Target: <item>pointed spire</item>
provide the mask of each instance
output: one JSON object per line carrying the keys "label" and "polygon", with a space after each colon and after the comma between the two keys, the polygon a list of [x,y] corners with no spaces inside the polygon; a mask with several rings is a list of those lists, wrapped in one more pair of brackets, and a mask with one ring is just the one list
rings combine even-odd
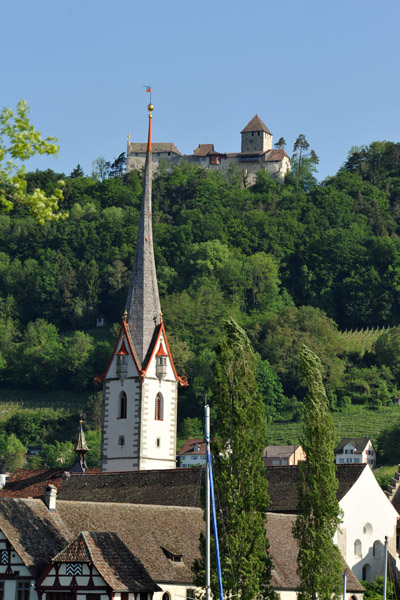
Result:
{"label": "pointed spire", "polygon": [[151,128],[153,105],[148,104],[149,117],[148,140],[141,211],[138,235],[133,267],[126,306],[128,323],[133,344],[138,361],[143,366],[156,327],[160,322],[159,316],[161,311],[159,297],[154,255],[152,227],[152,163],[151,140]]}
{"label": "pointed spire", "polygon": [[85,435],[83,431],[83,422],[81,418],[80,423],[80,430],[77,444],[75,450],[77,452],[81,469],[84,473],[87,468],[85,457],[89,449],[87,445]]}

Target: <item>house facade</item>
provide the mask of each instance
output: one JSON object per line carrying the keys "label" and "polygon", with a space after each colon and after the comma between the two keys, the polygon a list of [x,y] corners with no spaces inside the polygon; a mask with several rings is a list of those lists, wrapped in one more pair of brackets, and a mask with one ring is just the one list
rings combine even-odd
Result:
{"label": "house facade", "polygon": [[376,466],[376,453],[372,442],[370,438],[366,436],[363,438],[344,438],[340,443],[335,450],[335,460],[336,464],[367,464],[372,467]]}
{"label": "house facade", "polygon": [[[254,184],[259,170],[266,170],[276,181],[283,181],[286,174],[290,169],[290,159],[283,148],[273,148],[273,135],[257,114],[255,115],[241,131],[241,152],[220,152],[214,149],[214,144],[199,144],[191,155],[181,154],[173,143],[153,143],[152,162],[155,170],[163,163],[171,168],[184,162],[212,170],[226,171],[233,167],[237,170],[246,186]],[[146,143],[135,143],[128,140],[126,172],[143,168],[146,160]]]}
{"label": "house facade", "polygon": [[286,466],[297,465],[300,461],[304,461],[306,458],[305,452],[300,445],[272,445],[265,448],[263,454],[263,461],[265,466]]}
{"label": "house facade", "polygon": [[177,454],[177,466],[182,467],[189,467],[205,465],[206,461],[206,445],[204,440],[200,439],[190,438],[186,442],[181,450]]}

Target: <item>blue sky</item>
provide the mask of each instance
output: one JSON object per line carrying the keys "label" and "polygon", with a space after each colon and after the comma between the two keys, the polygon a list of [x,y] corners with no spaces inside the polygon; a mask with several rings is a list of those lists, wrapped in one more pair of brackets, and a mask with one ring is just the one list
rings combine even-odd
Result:
{"label": "blue sky", "polygon": [[320,159],[319,179],[334,174],[344,161],[351,147],[382,139],[399,142],[400,108],[399,47],[400,4],[398,0],[341,0],[231,1],[157,0],[139,3],[135,0],[0,0],[0,74],[1,106],[14,107],[22,97],[31,106],[31,120],[44,134],[57,136],[61,147],[58,159],[43,157],[32,160],[28,168],[49,168],[69,174],[79,161],[86,173],[91,173],[92,160],[100,156],[110,161],[125,150],[128,132],[133,142],[146,139],[146,107],[149,97],[142,86],[151,82],[154,109],[153,140],[161,142],[173,141],[182,153],[191,153],[199,143],[214,143],[216,150],[227,152],[240,151],[240,131],[257,112],[275,136],[274,140],[285,136],[289,155],[297,135],[303,132]]}

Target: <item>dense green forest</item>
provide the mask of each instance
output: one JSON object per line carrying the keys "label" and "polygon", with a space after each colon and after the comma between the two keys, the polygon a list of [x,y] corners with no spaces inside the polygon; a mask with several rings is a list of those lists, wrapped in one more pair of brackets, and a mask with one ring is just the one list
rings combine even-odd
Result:
{"label": "dense green forest", "polygon": [[[376,141],[368,147],[352,149],[340,172],[319,184],[314,177],[312,163],[296,164],[284,183],[277,183],[261,170],[254,186],[245,189],[237,172],[207,171],[191,165],[160,170],[153,181],[153,220],[156,263],[164,318],[178,372],[188,376],[190,386],[180,392],[179,413],[181,436],[197,432],[204,395],[209,392],[215,347],[225,318],[230,315],[246,330],[257,353],[257,381],[265,403],[266,419],[287,413],[294,422],[299,417],[304,388],[298,365],[300,345],[305,343],[320,356],[325,369],[325,382],[331,410],[346,411],[353,405],[364,405],[373,410],[398,403],[400,391],[400,144]],[[51,196],[61,179],[65,180],[63,209],[69,212],[68,218],[38,224],[21,205],[8,214],[0,214],[0,389],[86,392],[91,395],[90,420],[98,400],[98,389],[92,383],[105,367],[124,308],[137,233],[142,187],[142,174],[136,171],[125,175],[99,173],[86,178],[78,167],[69,177],[49,170],[26,174],[28,191],[39,187]],[[44,425],[24,434],[4,420],[2,433],[13,432],[25,446],[46,437]],[[369,346],[350,346],[344,330],[376,330]],[[44,440],[50,444],[66,442],[60,431]],[[99,315],[106,319],[107,327],[94,329]],[[6,443],[0,434],[0,452]]]}

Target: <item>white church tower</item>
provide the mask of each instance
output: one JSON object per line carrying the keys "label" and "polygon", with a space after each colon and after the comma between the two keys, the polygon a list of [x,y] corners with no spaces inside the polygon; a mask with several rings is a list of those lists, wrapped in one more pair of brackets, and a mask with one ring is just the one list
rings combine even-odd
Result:
{"label": "white church tower", "polygon": [[151,127],[153,106],[149,104],[149,128],[142,203],[138,236],[124,319],[112,354],[103,377],[103,418],[101,471],[126,471],[176,468],[177,391],[178,383],[185,385],[185,381],[177,375],[169,348],[161,312],[153,248],[152,223],[152,170]]}

